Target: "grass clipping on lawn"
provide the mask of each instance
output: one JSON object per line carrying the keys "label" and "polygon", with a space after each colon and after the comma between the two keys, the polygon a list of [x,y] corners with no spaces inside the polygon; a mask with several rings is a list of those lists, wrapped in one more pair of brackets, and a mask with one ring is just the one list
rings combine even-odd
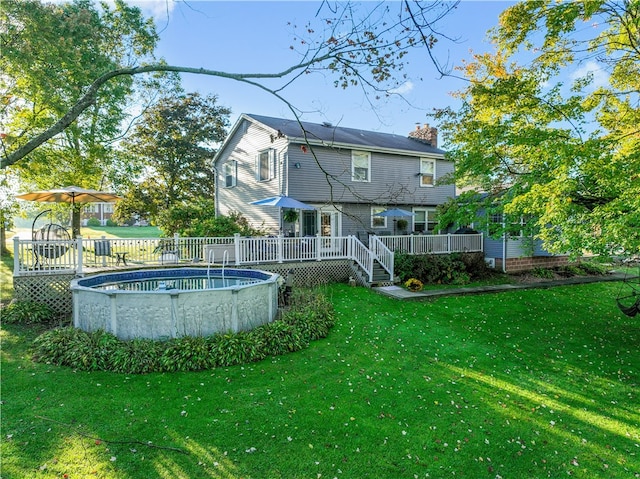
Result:
{"label": "grass clipping on lawn", "polygon": [[327,290],[336,314],[336,325],[325,339],[312,342],[307,349],[249,364],[196,372],[131,375],[97,371],[87,372],[31,362],[28,349],[36,334],[33,326],[9,325],[2,331],[3,413],[3,477],[17,477],[186,478],[360,478],[527,477],[630,478],[640,474],[639,330],[637,321],[619,314],[614,300],[619,284],[603,283],[538,290],[515,291],[498,294],[444,298],[421,302],[401,302],[364,289],[332,284]]}

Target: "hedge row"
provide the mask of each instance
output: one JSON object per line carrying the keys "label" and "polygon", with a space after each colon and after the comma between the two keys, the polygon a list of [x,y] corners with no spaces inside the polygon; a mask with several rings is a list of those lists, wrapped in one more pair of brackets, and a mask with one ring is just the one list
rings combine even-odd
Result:
{"label": "hedge row", "polygon": [[247,332],[218,334],[207,337],[183,337],[165,341],[157,341],[146,339],[120,340],[113,335],[102,331],[90,333],[71,327],[56,328],[41,334],[34,342],[33,357],[35,361],[89,371],[100,370],[131,374],[156,372],[195,371],[248,363],[306,348],[310,341],[326,337],[334,323],[333,307],[326,297],[319,292],[298,290],[289,309],[283,312],[280,319]]}

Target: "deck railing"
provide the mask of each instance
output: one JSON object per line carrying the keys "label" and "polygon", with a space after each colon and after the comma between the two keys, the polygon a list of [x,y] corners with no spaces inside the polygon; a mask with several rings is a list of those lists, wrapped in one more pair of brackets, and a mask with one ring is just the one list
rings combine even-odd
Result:
{"label": "deck railing", "polygon": [[376,236],[390,251],[400,252],[410,254],[445,254],[469,252],[483,252],[483,234],[456,234],[434,235],[413,235],[391,236]]}
{"label": "deck railing", "polygon": [[449,235],[375,236],[370,238],[370,249],[363,245],[355,236],[337,237],[240,237],[181,237],[177,235],[171,238],[78,238],[71,240],[49,241],[37,241],[14,238],[14,275],[68,273],[82,274],[91,271],[123,267],[164,265],[199,262],[234,265],[349,259],[359,263],[371,281],[374,261],[378,261],[393,278],[393,251],[407,252],[413,254],[482,251],[482,234],[476,235]]}

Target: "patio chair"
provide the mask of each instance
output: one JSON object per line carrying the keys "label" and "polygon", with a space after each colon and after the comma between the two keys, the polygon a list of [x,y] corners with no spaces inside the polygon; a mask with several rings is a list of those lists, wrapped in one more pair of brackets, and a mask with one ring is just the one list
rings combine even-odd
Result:
{"label": "patio chair", "polygon": [[115,265],[118,266],[122,263],[127,267],[126,257],[129,252],[120,252],[112,251],[111,246],[111,242],[108,240],[96,240],[94,243],[96,262],[98,257],[116,257]]}

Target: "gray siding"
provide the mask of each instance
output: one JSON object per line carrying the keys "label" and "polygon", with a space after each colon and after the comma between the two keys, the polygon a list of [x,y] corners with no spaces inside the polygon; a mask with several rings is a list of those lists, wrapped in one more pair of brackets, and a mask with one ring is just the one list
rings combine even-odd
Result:
{"label": "gray siding", "polygon": [[[228,140],[224,151],[222,151],[216,163],[217,185],[218,200],[217,204],[218,214],[227,215],[234,210],[243,214],[254,227],[266,229],[270,231],[277,231],[278,225],[279,209],[275,207],[249,205],[253,201],[281,194],[283,166],[286,153],[286,141],[282,139],[271,140],[270,132],[253,123],[248,123],[247,128],[242,125],[237,129],[233,137]],[[256,158],[259,152],[272,147],[275,151],[275,165],[274,178],[267,181],[257,181],[256,176]],[[225,163],[233,160],[237,161],[237,173],[236,186],[229,188],[225,187],[224,168]]]}
{"label": "gray siding", "polygon": [[[321,203],[360,203],[398,206],[402,205],[433,206],[444,203],[447,199],[455,195],[455,187],[451,185],[428,187],[421,187],[418,174],[420,170],[419,157],[403,156],[372,152],[371,157],[371,182],[355,182],[351,180],[351,150],[320,147],[313,147],[315,155],[310,151],[304,153],[299,145],[291,145],[288,155],[289,195],[301,201]],[[453,171],[453,163],[442,159],[436,159],[436,179]]]}
{"label": "gray siding", "polygon": [[[508,237],[506,245],[506,255],[507,259],[519,258],[531,256],[554,256],[542,248],[541,241],[537,240],[534,240],[534,248],[533,255],[531,255],[529,244],[522,239]],[[484,248],[486,257],[502,258],[503,252],[503,246],[502,239],[492,239],[485,235]]]}
{"label": "gray siding", "polygon": [[503,248],[502,244],[503,244],[501,239],[496,239],[490,238],[485,232],[484,239],[484,253],[485,257],[496,258],[502,258],[503,254]]}

